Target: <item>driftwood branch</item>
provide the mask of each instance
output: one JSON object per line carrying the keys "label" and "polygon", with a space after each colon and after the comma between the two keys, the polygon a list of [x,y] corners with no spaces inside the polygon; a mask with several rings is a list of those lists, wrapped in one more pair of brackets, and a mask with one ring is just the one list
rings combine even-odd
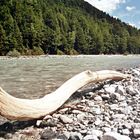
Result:
{"label": "driftwood branch", "polygon": [[89,71],[85,71],[79,74],[78,74],[67,81],[54,92],[43,97],[43,98],[31,100],[27,99],[22,99],[16,98],[10,95],[1,88],[0,89],[0,115],[6,117],[7,119],[14,120],[30,120],[40,118],[48,114],[51,114],[64,104],[71,95],[80,88],[87,84],[91,82],[96,82],[105,80],[109,79],[116,80],[120,80],[128,77],[127,76],[127,75],[114,71],[106,70],[101,71],[93,72]]}

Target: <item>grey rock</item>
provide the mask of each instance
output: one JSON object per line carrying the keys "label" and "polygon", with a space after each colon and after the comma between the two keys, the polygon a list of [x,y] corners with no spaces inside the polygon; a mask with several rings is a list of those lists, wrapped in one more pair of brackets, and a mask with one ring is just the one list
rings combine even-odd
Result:
{"label": "grey rock", "polygon": [[140,95],[140,91],[137,89],[135,89],[135,93],[138,95]]}
{"label": "grey rock", "polygon": [[48,115],[46,115],[43,119],[43,120],[47,120],[52,118],[52,116]]}
{"label": "grey rock", "polygon": [[101,96],[103,100],[109,100],[110,98],[109,94],[102,94]]}
{"label": "grey rock", "polygon": [[88,95],[90,96],[92,96],[96,93],[92,92],[89,92]]}
{"label": "grey rock", "polygon": [[124,101],[126,99],[125,96],[122,95],[116,92],[114,93],[115,99],[117,99],[119,101]]}
{"label": "grey rock", "polygon": [[134,69],[132,70],[135,75],[140,76],[140,72],[138,70]]}
{"label": "grey rock", "polygon": [[61,134],[57,136],[57,140],[59,139],[60,140],[68,140],[69,136],[68,138],[65,134]]}
{"label": "grey rock", "polygon": [[64,113],[69,110],[68,109],[68,108],[66,108],[59,110],[60,113]]}
{"label": "grey rock", "polygon": [[36,125],[38,127],[39,127],[42,121],[43,120],[37,120]]}
{"label": "grey rock", "polygon": [[110,94],[114,93],[116,89],[116,85],[111,85],[113,86],[107,85],[105,86],[104,87],[105,92]]}
{"label": "grey rock", "polygon": [[62,122],[66,124],[68,123],[72,123],[74,121],[72,119],[64,115],[60,115],[59,117]]}
{"label": "grey rock", "polygon": [[102,97],[100,96],[96,96],[94,99],[94,100],[99,102],[102,101]]}
{"label": "grey rock", "polygon": [[49,127],[47,126],[52,127],[58,126],[57,125],[58,121],[57,120],[52,118],[53,119],[44,120],[41,122],[40,127]]}
{"label": "grey rock", "polygon": [[121,95],[123,95],[125,92],[124,87],[120,85],[119,84],[116,88],[116,92],[120,94]]}
{"label": "grey rock", "polygon": [[82,135],[86,135],[88,130],[84,129],[82,130],[80,130],[80,132]]}
{"label": "grey rock", "polygon": [[94,135],[98,137],[102,137],[103,133],[101,130],[98,130],[92,129],[90,132],[91,135]]}
{"label": "grey rock", "polygon": [[119,107],[118,104],[113,104],[109,106],[112,111],[118,110]]}
{"label": "grey rock", "polygon": [[127,115],[132,113],[133,108],[130,106],[124,108],[120,108],[120,112]]}
{"label": "grey rock", "polygon": [[63,134],[64,135],[68,138],[70,137],[70,133],[68,131],[64,131]]}
{"label": "grey rock", "polygon": [[123,129],[122,132],[122,134],[127,135],[131,134],[130,133],[129,129]]}
{"label": "grey rock", "polygon": [[122,101],[124,102],[121,102],[119,106],[121,107],[125,107],[123,108],[128,107],[128,104],[125,102],[127,101]]}
{"label": "grey rock", "polygon": [[113,132],[109,132],[105,134],[104,135],[101,139],[102,140],[131,140],[128,136],[120,135],[119,133]]}
{"label": "grey rock", "polygon": [[94,107],[91,109],[91,113],[92,112],[96,115],[100,115],[102,112],[100,108],[101,107],[96,107],[98,108]]}
{"label": "grey rock", "polygon": [[102,122],[98,117],[94,123],[96,126],[99,126]]}
{"label": "grey rock", "polygon": [[110,101],[115,102],[116,98],[117,100],[115,92],[111,94],[110,97]]}
{"label": "grey rock", "polygon": [[77,114],[82,114],[84,112],[77,110],[73,110],[72,113]]}
{"label": "grey rock", "polygon": [[47,140],[45,139],[49,140],[57,138],[57,135],[59,135],[55,132],[51,130],[47,130],[49,129],[45,130],[41,133],[41,139]]}
{"label": "grey rock", "polygon": [[[11,133],[7,133],[4,137],[6,139],[12,139],[12,134]],[[1,140],[1,136],[0,138]]]}
{"label": "grey rock", "polygon": [[82,135],[80,133],[76,132],[72,132],[71,131],[70,136],[68,140],[81,140],[82,139]]}
{"label": "grey rock", "polygon": [[135,118],[134,121],[136,123],[140,123],[140,118]]}
{"label": "grey rock", "polygon": [[89,108],[90,107],[94,107],[95,105],[95,103],[94,102],[89,100],[88,103]]}
{"label": "grey rock", "polygon": [[132,124],[130,123],[124,122],[126,123],[122,125],[126,128],[129,129],[133,128],[132,127]]}
{"label": "grey rock", "polygon": [[82,139],[85,140],[99,140],[97,136],[95,135],[87,135]]}
{"label": "grey rock", "polygon": [[126,115],[124,114],[115,114],[111,116],[115,119],[126,119]]}
{"label": "grey rock", "polygon": [[133,87],[132,85],[131,85],[127,87],[126,90],[127,93],[133,96],[137,94],[137,93]]}
{"label": "grey rock", "polygon": [[77,115],[77,119],[80,121],[85,120],[83,119],[87,116],[83,113]]}
{"label": "grey rock", "polygon": [[103,127],[102,130],[106,133],[107,132],[111,132],[111,128],[107,127]]}
{"label": "grey rock", "polygon": [[135,138],[139,138],[140,136],[140,129],[134,129],[133,131]]}

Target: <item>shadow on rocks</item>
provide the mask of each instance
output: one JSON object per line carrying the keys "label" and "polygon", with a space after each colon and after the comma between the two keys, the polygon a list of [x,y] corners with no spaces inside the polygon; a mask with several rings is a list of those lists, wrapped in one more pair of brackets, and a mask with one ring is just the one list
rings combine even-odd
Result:
{"label": "shadow on rocks", "polygon": [[112,80],[107,80],[109,81],[99,82],[95,84],[96,83],[91,83],[86,86],[75,92],[76,93],[72,95],[68,100],[68,102],[71,101],[75,101],[73,100],[80,99],[81,98],[82,100],[82,96],[88,96],[87,93],[91,92],[95,92],[100,90],[103,89],[104,85],[109,84],[111,84],[116,83]]}
{"label": "shadow on rocks", "polygon": [[32,126],[36,124],[36,120],[32,120],[34,121],[21,121],[9,122],[5,122],[5,123],[0,125],[0,137],[5,137],[6,134],[9,133],[13,134],[17,131],[25,128],[28,127]]}

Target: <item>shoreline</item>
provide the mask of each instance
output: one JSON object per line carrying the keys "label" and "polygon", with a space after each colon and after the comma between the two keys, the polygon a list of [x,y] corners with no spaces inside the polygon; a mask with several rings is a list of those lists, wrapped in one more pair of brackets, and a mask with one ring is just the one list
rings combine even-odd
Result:
{"label": "shoreline", "polygon": [[130,55],[116,54],[112,55],[111,53],[111,55],[109,54],[105,55],[107,54],[103,55],[105,54],[93,55],[84,55],[80,54],[82,55],[35,55],[25,56],[27,55],[23,56],[16,57],[4,56],[0,56],[0,59],[24,59],[28,58],[26,59],[33,58],[42,58],[57,57],[68,57],[66,58],[73,57],[99,57],[103,56],[112,57],[121,57],[119,56],[123,57],[121,56],[125,57],[140,56],[140,54],[128,54]]}

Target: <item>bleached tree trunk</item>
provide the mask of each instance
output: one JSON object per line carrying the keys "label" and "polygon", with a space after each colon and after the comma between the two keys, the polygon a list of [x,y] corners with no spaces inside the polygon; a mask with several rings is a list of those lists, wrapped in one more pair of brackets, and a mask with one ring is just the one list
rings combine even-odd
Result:
{"label": "bleached tree trunk", "polygon": [[1,88],[0,89],[0,115],[6,117],[7,119],[14,120],[30,120],[40,118],[48,114],[51,114],[64,104],[71,95],[80,88],[87,84],[91,82],[96,82],[105,80],[109,79],[116,80],[120,80],[128,77],[127,76],[127,75],[114,71],[106,70],[101,71],[93,72],[89,71],[85,71],[79,74],[78,74],[67,81],[54,92],[43,97],[43,98],[31,100],[27,99],[22,99],[16,98],[7,93]]}

